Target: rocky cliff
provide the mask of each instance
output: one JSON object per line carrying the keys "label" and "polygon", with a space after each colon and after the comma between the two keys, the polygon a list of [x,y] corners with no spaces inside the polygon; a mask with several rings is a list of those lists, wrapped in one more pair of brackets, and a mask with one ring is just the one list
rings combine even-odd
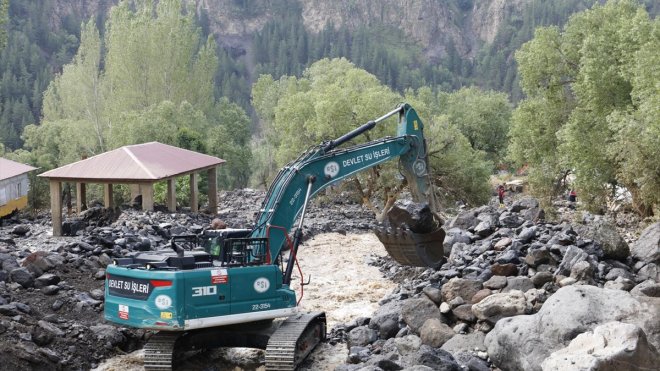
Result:
{"label": "rocky cliff", "polygon": [[[493,41],[503,20],[521,11],[532,0],[483,0],[479,1],[399,0],[337,0],[333,1],[319,0],[298,0],[305,26],[310,32],[318,32],[331,23],[336,28],[346,27],[353,30],[363,25],[385,24],[401,29],[412,41],[418,43],[430,58],[443,57],[447,47],[452,44],[461,57],[472,57],[477,53],[480,45]],[[265,24],[276,16],[278,8],[282,6],[282,1],[270,0],[184,0],[199,14],[207,18],[209,27],[220,44],[233,47],[246,48],[252,35],[262,29]],[[119,0],[59,0],[50,18],[55,28],[67,14],[75,14],[87,18],[108,12],[110,7]]]}

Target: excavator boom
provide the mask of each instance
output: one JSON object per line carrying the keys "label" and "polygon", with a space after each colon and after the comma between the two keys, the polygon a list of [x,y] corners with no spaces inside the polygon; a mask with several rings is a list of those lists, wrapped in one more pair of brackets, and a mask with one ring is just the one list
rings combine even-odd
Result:
{"label": "excavator boom", "polygon": [[[251,234],[252,238],[268,237],[271,259],[279,255],[286,242],[287,232],[291,230],[308,200],[319,192],[331,185],[355,174],[395,158],[399,158],[401,171],[407,181],[415,202],[428,203],[432,211],[437,211],[437,208],[428,172],[428,160],[426,144],[423,132],[424,126],[414,109],[406,104],[373,121],[367,123],[335,140],[326,142],[305,153],[282,169],[273,182],[265,199],[257,219],[256,227]],[[442,221],[438,221],[433,244],[424,243],[425,248],[441,252],[427,253],[418,251],[416,242],[410,236],[390,237],[385,241],[386,247],[394,259],[405,265],[437,266],[442,260],[442,240],[445,234],[439,227]],[[398,113],[397,136],[384,138],[366,143],[344,148],[338,148],[342,144],[375,127],[378,123]],[[410,254],[424,256],[416,259]]]}

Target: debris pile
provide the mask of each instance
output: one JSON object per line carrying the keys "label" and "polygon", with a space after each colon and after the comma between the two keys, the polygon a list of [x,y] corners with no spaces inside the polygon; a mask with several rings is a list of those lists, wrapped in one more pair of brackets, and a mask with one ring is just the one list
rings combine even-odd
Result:
{"label": "debris pile", "polygon": [[[627,364],[643,369],[660,363],[660,327],[657,320],[660,316],[660,222],[649,226],[635,242],[629,245],[607,219],[584,213],[578,223],[544,221],[543,212],[535,199],[523,198],[504,209],[487,206],[461,212],[448,223],[444,247],[449,260],[439,269],[402,267],[387,257],[378,262],[383,273],[400,284],[396,291],[381,301],[381,307],[369,318],[362,318],[338,328],[333,335],[337,339],[345,338],[349,352],[347,364],[336,369],[341,371],[406,369],[425,370],[488,370],[493,367],[510,370],[562,370],[567,358],[584,364],[589,357],[597,359],[594,364]],[[600,345],[597,355],[586,356],[593,347],[585,342],[608,344]]]}

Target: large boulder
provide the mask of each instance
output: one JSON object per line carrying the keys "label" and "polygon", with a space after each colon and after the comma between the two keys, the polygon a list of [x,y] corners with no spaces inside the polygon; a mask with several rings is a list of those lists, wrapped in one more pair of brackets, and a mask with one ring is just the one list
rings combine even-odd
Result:
{"label": "large boulder", "polygon": [[582,261],[586,261],[589,256],[586,252],[579,248],[571,245],[567,249],[561,262],[555,273],[558,274],[567,276],[570,275],[573,266]]}
{"label": "large boulder", "polygon": [[660,264],[660,222],[656,222],[645,229],[641,234],[638,240],[631,245],[631,252],[632,256],[647,263],[653,263]]}
{"label": "large boulder", "polygon": [[449,229],[456,228],[467,230],[476,226],[480,222],[477,218],[478,214],[475,210],[468,210],[460,213],[454,218],[450,222],[448,226]]}
{"label": "large boulder", "polygon": [[[542,362],[552,353],[567,346],[577,335],[592,330],[599,325],[613,321],[619,321],[636,325],[645,331],[650,343],[657,347],[660,343],[660,331],[654,324],[660,316],[660,298],[648,297],[644,300],[640,300],[629,293],[621,290],[613,290],[584,285],[575,285],[561,288],[544,303],[539,312],[535,314],[502,319],[496,323],[493,329],[486,337],[485,344],[492,362],[500,368],[513,371],[518,370],[540,371]],[[655,292],[652,287],[646,291]]]}
{"label": "large boulder", "polygon": [[592,239],[600,243],[604,254],[604,257],[612,259],[623,260],[630,255],[630,250],[627,244],[617,231],[615,226],[609,222],[601,218],[600,218],[585,226],[577,226],[577,231],[581,237]]}
{"label": "large boulder", "polygon": [[477,279],[453,278],[443,285],[441,289],[443,298],[445,302],[449,302],[458,297],[461,297],[466,303],[471,303],[472,298],[478,291],[482,289],[482,282]]}
{"label": "large boulder", "polygon": [[596,327],[593,332],[588,332],[578,335],[568,346],[553,353],[541,364],[543,371],[559,371],[572,369],[585,370],[614,371],[635,369],[636,370],[651,370],[660,368],[660,355],[656,349],[648,343],[645,333],[635,325],[618,322],[610,322]]}
{"label": "large boulder", "polygon": [[432,318],[424,322],[424,323],[420,330],[420,336],[422,343],[431,346],[435,348],[441,347],[446,341],[452,338],[455,334],[451,327],[443,323],[439,320],[435,318]]}
{"label": "large boulder", "polygon": [[485,298],[472,306],[472,311],[477,318],[492,323],[497,323],[501,318],[524,314],[527,310],[527,301],[523,292],[518,290],[514,290],[506,293],[499,293],[491,295]]}
{"label": "large boulder", "polygon": [[424,298],[414,298],[412,299],[407,299],[403,304],[401,314],[404,321],[415,333],[419,333],[422,326],[428,319],[434,318],[446,323],[446,320],[440,311],[440,310],[431,300]]}

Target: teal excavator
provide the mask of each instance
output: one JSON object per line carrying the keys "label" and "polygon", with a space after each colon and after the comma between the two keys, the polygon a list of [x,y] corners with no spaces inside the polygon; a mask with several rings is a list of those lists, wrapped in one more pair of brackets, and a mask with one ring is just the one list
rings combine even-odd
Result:
{"label": "teal excavator", "polygon": [[[173,237],[167,249],[145,252],[133,252],[123,258],[117,258],[106,269],[104,318],[122,326],[157,330],[145,346],[145,369],[150,370],[171,370],[182,351],[220,347],[247,347],[265,349],[265,365],[267,370],[294,370],[326,335],[325,313],[301,313],[291,283],[307,207],[312,197],[329,186],[359,172],[395,158],[400,159],[400,170],[410,189],[413,201],[425,204],[434,222],[421,229],[409,228],[405,225],[379,229],[376,233],[390,255],[402,265],[437,267],[444,261],[442,244],[444,236],[428,172],[428,157],[422,122],[411,105],[405,104],[379,118],[369,122],[334,140],[324,142],[312,148],[280,170],[267,193],[253,229],[233,229],[207,230],[200,235]],[[339,147],[395,114],[399,117],[397,135],[345,148]]]}

